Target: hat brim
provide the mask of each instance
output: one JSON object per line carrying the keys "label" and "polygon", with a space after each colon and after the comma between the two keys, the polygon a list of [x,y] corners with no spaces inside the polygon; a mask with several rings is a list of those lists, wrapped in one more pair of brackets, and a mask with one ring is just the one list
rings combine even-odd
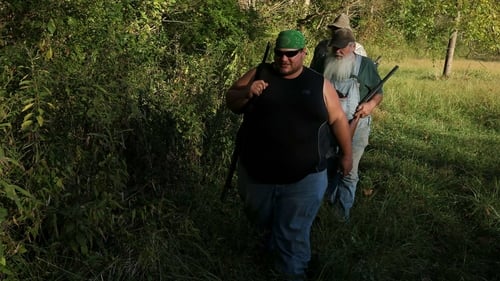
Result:
{"label": "hat brim", "polygon": [[332,42],[330,39],[330,42],[328,44],[329,47],[334,47],[340,49],[345,48],[349,43],[349,41],[347,40]]}
{"label": "hat brim", "polygon": [[329,29],[338,29],[343,28],[339,26],[334,24],[332,24],[327,26]]}

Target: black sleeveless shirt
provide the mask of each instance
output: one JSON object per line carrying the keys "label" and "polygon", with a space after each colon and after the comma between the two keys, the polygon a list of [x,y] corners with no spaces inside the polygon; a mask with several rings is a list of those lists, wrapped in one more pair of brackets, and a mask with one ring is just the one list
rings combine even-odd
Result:
{"label": "black sleeveless shirt", "polygon": [[252,178],[262,183],[269,184],[286,184],[296,182],[300,180],[310,173],[321,171],[325,169],[324,150],[319,147],[328,143],[329,126],[327,120],[328,116],[323,96],[323,87],[324,79],[322,75],[305,67],[300,75],[294,79],[286,79],[277,74],[270,64],[266,64],[260,77],[270,84],[260,96],[251,101],[251,106],[244,116],[244,120],[238,137],[240,160]]}

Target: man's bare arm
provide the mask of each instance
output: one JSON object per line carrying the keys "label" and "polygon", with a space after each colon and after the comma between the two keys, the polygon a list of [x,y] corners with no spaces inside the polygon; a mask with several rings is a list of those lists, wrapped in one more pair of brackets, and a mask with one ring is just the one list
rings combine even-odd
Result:
{"label": "man's bare arm", "polygon": [[226,104],[229,109],[235,113],[242,113],[242,110],[246,103],[250,100],[251,96],[250,91],[250,84],[255,74],[256,68],[250,70],[237,80],[228,90],[226,94]]}
{"label": "man's bare arm", "polygon": [[231,110],[235,113],[243,113],[243,109],[253,96],[259,96],[267,88],[268,84],[263,80],[257,80],[253,81],[256,72],[256,68],[250,70],[246,73],[233,84],[229,89],[226,95],[226,104],[230,110]]}

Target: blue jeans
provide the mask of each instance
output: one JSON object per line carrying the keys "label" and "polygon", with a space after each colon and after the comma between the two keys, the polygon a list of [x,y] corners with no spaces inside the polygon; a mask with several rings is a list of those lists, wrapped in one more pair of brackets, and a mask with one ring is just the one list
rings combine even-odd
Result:
{"label": "blue jeans", "polygon": [[275,268],[278,272],[295,280],[302,280],[311,257],[310,234],[311,227],[321,205],[327,186],[327,175],[326,170],[308,175],[297,183],[279,185],[259,183],[249,177],[244,167],[239,164],[238,171],[238,187],[240,196],[244,203],[245,212],[250,222],[255,225],[258,229],[270,231],[269,250],[276,252]]}
{"label": "blue jeans", "polygon": [[337,159],[333,157],[328,159],[328,187],[326,193],[327,200],[338,208],[344,213],[342,214],[344,220],[349,220],[350,212],[354,202],[357,184],[359,180],[358,169],[359,164],[365,149],[368,144],[371,121],[371,116],[369,116],[364,118],[360,119],[354,135],[352,144],[353,158],[353,167],[350,173],[346,176],[342,177],[337,168]]}

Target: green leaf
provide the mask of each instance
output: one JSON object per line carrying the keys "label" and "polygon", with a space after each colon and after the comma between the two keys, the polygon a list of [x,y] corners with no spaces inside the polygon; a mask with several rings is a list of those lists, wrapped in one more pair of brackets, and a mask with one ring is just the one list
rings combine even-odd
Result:
{"label": "green leaf", "polygon": [[[15,201],[19,199],[17,192],[18,192],[27,197],[33,198],[33,197],[30,192],[16,185],[8,183],[8,182],[1,180],[0,182],[1,186],[3,186],[5,194],[6,194],[9,199],[11,199]],[[1,212],[1,208],[0,211]]]}
{"label": "green leaf", "polygon": [[64,188],[64,184],[62,179],[61,178],[57,178],[57,179],[56,183],[55,183],[57,187],[62,188]]}
{"label": "green leaf", "polygon": [[23,121],[25,121],[30,120],[33,115],[32,111],[30,114],[29,112],[26,116],[25,114]]}
{"label": "green leaf", "polygon": [[7,209],[0,207],[0,222],[4,221],[7,216]]}
{"label": "green leaf", "polygon": [[25,189],[22,188],[16,185],[12,185],[13,188],[23,195],[30,198],[34,198],[30,192]]}
{"label": "green leaf", "polygon": [[30,103],[26,105],[25,105],[21,111],[22,112],[23,112],[27,110],[34,106],[34,103]]}
{"label": "green leaf", "polygon": [[[26,104],[31,103],[36,99],[33,98],[28,98],[22,101],[22,103],[26,105]],[[20,85],[27,84],[25,85],[31,84],[31,80],[24,80],[19,83]]]}
{"label": "green leaf", "polygon": [[13,201],[17,204],[19,203],[19,198],[12,185],[7,183],[7,182],[2,181],[3,189],[6,198],[7,198]]}
{"label": "green leaf", "polygon": [[8,157],[5,157],[4,151],[0,149],[0,162],[9,163],[10,163],[16,166],[22,170],[24,170],[23,166],[16,160]]}
{"label": "green leaf", "polygon": [[53,55],[53,52],[51,47],[50,46],[45,54],[45,59],[48,60],[52,59]]}
{"label": "green leaf", "polygon": [[27,251],[26,246],[25,248],[24,244],[19,244],[18,248],[17,253],[22,254],[26,253]]}
{"label": "green leaf", "polygon": [[38,125],[41,127],[43,126],[44,120],[42,116],[40,115],[39,115],[36,117]]}
{"label": "green leaf", "polygon": [[50,19],[47,25],[47,29],[51,35],[54,34],[55,30],[56,30],[56,26],[54,20],[52,19]]}
{"label": "green leaf", "polygon": [[[31,80],[27,80],[27,79],[25,81],[25,77],[26,78],[28,77],[27,76],[23,77],[23,80],[19,83],[20,87],[20,89],[27,89],[31,86],[32,82]],[[31,98],[30,100],[32,100]]]}
{"label": "green leaf", "polygon": [[28,120],[24,122],[23,122],[21,126],[21,130],[26,130],[33,122],[32,120]]}

